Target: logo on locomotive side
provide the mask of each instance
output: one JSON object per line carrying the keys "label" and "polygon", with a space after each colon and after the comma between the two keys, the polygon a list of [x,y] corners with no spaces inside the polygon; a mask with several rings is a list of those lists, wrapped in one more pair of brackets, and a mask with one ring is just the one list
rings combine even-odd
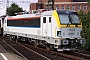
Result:
{"label": "logo on locomotive side", "polygon": [[38,28],[37,33],[38,34],[39,34],[40,36],[41,32]]}
{"label": "logo on locomotive side", "polygon": [[71,29],[67,29],[70,31],[75,31],[75,28],[69,28]]}

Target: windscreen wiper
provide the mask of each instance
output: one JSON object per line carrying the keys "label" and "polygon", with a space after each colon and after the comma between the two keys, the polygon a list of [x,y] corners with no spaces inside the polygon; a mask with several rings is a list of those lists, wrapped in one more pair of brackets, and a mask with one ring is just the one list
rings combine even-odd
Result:
{"label": "windscreen wiper", "polygon": [[69,13],[69,21],[72,25],[72,19]]}
{"label": "windscreen wiper", "polygon": [[[71,16],[69,14],[69,18],[71,19],[69,19],[71,22],[72,23],[70,24],[75,24],[75,27],[78,27],[77,22],[76,24],[75,22]],[[73,22],[74,22],[74,23],[73,23]]]}
{"label": "windscreen wiper", "polygon": [[70,19],[70,14],[68,15],[69,21],[66,27],[70,27],[70,24],[72,24],[71,17]]}

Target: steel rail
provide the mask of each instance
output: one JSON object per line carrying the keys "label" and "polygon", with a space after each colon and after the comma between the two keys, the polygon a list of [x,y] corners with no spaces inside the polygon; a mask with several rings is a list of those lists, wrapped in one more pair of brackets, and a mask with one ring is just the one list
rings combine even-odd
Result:
{"label": "steel rail", "polygon": [[[45,60],[52,60],[44,56],[39,53],[34,51],[34,50],[28,48],[18,43],[15,43],[21,46],[26,49],[35,54],[41,58]],[[16,52],[14,53],[16,53],[24,58],[26,59],[24,60],[29,60],[25,57],[15,49],[7,43],[4,41],[3,42],[7,45],[12,49]],[[12,41],[11,39],[10,41]],[[13,40],[13,42],[14,42],[14,41]]]}
{"label": "steel rail", "polygon": [[3,40],[1,41],[3,42],[9,47],[17,54],[22,57],[26,60],[28,60],[28,59],[15,49]]}

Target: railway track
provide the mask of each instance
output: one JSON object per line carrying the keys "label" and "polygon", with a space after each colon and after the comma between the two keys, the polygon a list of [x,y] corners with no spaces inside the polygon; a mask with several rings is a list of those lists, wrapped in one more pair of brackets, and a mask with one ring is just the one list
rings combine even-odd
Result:
{"label": "railway track", "polygon": [[[85,60],[87,58],[81,58],[83,57],[76,56],[73,54],[74,55],[66,54],[62,53],[53,51],[48,51],[45,49],[40,48],[36,47],[23,43],[17,42],[16,44],[15,40],[13,44],[10,45],[17,44],[19,47],[19,45],[26,49],[28,49],[34,51],[39,52],[37,53],[33,53],[44,59],[45,60],[62,60],[60,59],[65,60]],[[3,39],[6,41],[6,40],[9,41],[7,39]],[[13,42],[13,40],[9,40],[12,42]],[[28,52],[26,50],[24,51]],[[41,57],[44,56],[46,57]],[[30,55],[29,54],[29,56],[30,56]],[[39,56],[40,55],[42,56]]]}
{"label": "railway track", "polygon": [[[0,39],[2,42],[1,44],[3,45],[5,49],[13,53],[15,53],[20,56],[24,58],[26,60],[50,60],[50,59],[34,51],[30,49],[27,49],[21,46],[14,42],[10,41],[3,39],[5,40]],[[8,47],[7,48],[7,46],[8,46]]]}
{"label": "railway track", "polygon": [[[28,50],[35,54],[35,55],[39,56],[42,60],[72,60],[72,59],[69,59],[61,56],[57,56],[56,54],[50,54],[48,51],[45,51],[40,49],[37,49],[35,47],[34,48],[32,48],[34,46],[30,47],[30,45],[26,46],[27,44],[26,45],[24,43],[17,42],[17,43],[15,41],[7,39],[4,38],[3,40],[5,40],[6,43],[10,44],[10,46],[17,44],[18,45],[18,49],[20,49],[20,50],[24,50],[26,53],[25,54],[29,54],[28,51],[25,50]],[[27,56],[27,59],[30,60],[30,58],[28,58],[29,56],[31,56],[32,54],[31,55]],[[37,60],[37,57],[32,57],[32,58],[36,58],[36,60]],[[14,49],[17,49],[17,48],[16,48],[17,46],[15,47],[13,46],[14,47]],[[24,49],[21,49],[22,46]],[[25,56],[24,54],[21,54]],[[38,60],[40,60],[39,58]],[[34,59],[31,59],[34,60]],[[21,46],[19,47],[19,46]],[[20,51],[19,51],[20,52]],[[23,52],[24,53],[24,52]]]}
{"label": "railway track", "polygon": [[[28,44],[20,43],[25,46],[29,47],[31,50],[33,48],[36,48],[32,50],[35,50],[36,49],[37,50],[39,49],[39,51],[38,52],[42,50],[42,51],[47,52],[53,55],[62,56],[67,58],[74,59],[74,60],[85,60],[86,59],[86,60],[89,60],[90,59],[90,55],[87,54],[76,52],[75,51],[68,51],[68,54],[64,54],[59,52],[55,52],[55,51],[48,51],[46,49],[38,48],[38,47],[35,47],[27,44]],[[42,54],[42,53],[41,53]],[[69,55],[68,55],[69,54]]]}
{"label": "railway track", "polygon": [[75,56],[77,56],[85,59],[90,60],[90,55],[88,53],[80,52],[80,50],[76,51],[78,52],[72,51],[66,51],[65,53]]}
{"label": "railway track", "polygon": [[[67,58],[56,54],[52,52],[45,49],[44,49],[37,47],[32,46],[24,43],[19,43],[25,46],[25,47],[29,47],[28,48],[38,52],[43,55],[48,57],[52,60],[73,60],[71,59]],[[41,53],[41,51],[42,51],[42,52]]]}

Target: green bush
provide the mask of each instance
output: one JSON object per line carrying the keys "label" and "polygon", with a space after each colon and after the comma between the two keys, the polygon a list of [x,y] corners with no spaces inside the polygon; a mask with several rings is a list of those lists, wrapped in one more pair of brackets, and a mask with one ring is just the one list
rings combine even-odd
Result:
{"label": "green bush", "polygon": [[82,21],[82,26],[83,24],[82,29],[82,35],[86,40],[86,44],[84,46],[85,49],[89,51],[90,51],[90,11],[89,11],[86,13],[85,13],[81,10],[80,9],[79,16]]}

